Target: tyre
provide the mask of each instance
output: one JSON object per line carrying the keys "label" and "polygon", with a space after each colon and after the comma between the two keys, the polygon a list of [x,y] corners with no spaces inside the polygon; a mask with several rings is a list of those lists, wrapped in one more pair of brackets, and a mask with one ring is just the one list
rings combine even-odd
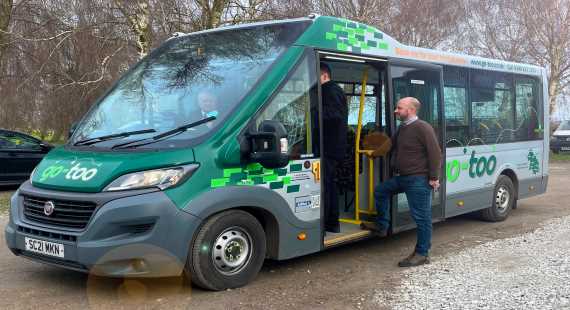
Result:
{"label": "tyre", "polygon": [[195,284],[203,288],[211,290],[221,290],[243,286],[253,280],[261,268],[266,255],[266,239],[264,230],[255,217],[245,211],[237,210],[231,210],[215,215],[207,220],[199,230],[190,248],[190,252],[185,267],[185,275]]}
{"label": "tyre", "polygon": [[500,175],[495,186],[491,207],[488,208],[481,211],[481,216],[483,220],[494,222],[502,221],[506,219],[513,208],[516,199],[516,195],[512,181],[510,178],[504,175]]}

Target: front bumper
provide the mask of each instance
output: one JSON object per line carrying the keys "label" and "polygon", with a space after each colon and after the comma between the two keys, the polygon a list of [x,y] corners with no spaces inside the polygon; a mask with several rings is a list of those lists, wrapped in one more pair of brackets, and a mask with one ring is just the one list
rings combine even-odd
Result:
{"label": "front bumper", "polygon": [[[178,209],[162,191],[149,190],[114,193],[81,194],[43,190],[34,187],[28,182],[23,185],[11,199],[10,220],[5,229],[6,242],[11,251],[15,254],[48,264],[102,276],[119,277],[139,277],[176,276],[181,274],[187,258],[191,239],[200,222],[198,218]],[[23,214],[23,194],[62,200],[73,200],[79,197],[97,202],[98,206],[86,227],[82,230],[66,229],[29,221]],[[25,250],[25,237],[63,244],[65,257],[57,258],[31,252]]]}

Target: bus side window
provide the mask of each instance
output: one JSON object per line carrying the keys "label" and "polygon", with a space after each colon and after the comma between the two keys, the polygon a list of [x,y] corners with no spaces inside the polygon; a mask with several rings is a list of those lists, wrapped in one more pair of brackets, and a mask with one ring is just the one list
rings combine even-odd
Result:
{"label": "bus side window", "polygon": [[470,94],[472,114],[471,138],[468,145],[491,144],[512,142],[515,140],[514,135],[515,131],[514,126],[514,100],[512,92],[512,75],[504,73],[475,70],[473,68],[470,81]]}
{"label": "bus side window", "polygon": [[288,138],[288,149],[291,159],[296,159],[314,157],[318,156],[318,150],[313,139],[313,123],[318,119],[315,114],[316,112],[311,103],[316,99],[316,78],[310,69],[314,68],[313,59],[309,57],[305,57],[287,81],[273,98],[256,120],[256,127],[264,120],[276,120],[282,123],[287,130]]}
{"label": "bus side window", "polygon": [[535,79],[529,78],[518,78],[515,80],[516,86],[515,91],[516,111],[516,120],[517,140],[521,141],[530,140],[542,139],[543,135],[542,130],[543,126],[542,107],[538,93],[538,83]]}
{"label": "bus side window", "polygon": [[446,147],[464,147],[469,141],[469,111],[467,103],[467,70],[463,68],[444,66],[444,113],[446,121]]}

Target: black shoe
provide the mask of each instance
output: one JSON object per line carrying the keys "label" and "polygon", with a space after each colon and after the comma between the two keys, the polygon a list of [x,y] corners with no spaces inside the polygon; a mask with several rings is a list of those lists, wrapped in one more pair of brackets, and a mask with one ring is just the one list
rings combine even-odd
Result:
{"label": "black shoe", "polygon": [[340,225],[327,225],[326,227],[325,225],[325,230],[328,232],[336,233],[340,233]]}
{"label": "black shoe", "polygon": [[368,230],[374,233],[374,235],[381,237],[386,237],[389,230],[381,228],[377,225],[378,224],[366,222],[362,222],[360,225],[360,228],[364,230]]}
{"label": "black shoe", "polygon": [[413,254],[405,258],[401,261],[398,264],[399,267],[410,267],[417,266],[430,263],[430,259],[429,256],[424,256],[417,253],[413,253]]}

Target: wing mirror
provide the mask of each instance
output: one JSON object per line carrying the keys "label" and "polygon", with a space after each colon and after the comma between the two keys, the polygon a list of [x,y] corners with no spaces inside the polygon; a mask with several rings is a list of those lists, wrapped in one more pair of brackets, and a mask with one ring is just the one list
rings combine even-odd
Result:
{"label": "wing mirror", "polygon": [[39,144],[42,150],[48,152],[52,149],[53,149],[53,145],[50,144],[45,142],[42,142]]}
{"label": "wing mirror", "polygon": [[287,132],[284,126],[280,122],[272,120],[263,120],[257,129],[251,127],[246,133],[244,143],[242,145],[242,154],[243,154],[249,157],[249,161],[260,163],[263,167],[271,169],[285,167],[289,162]]}

